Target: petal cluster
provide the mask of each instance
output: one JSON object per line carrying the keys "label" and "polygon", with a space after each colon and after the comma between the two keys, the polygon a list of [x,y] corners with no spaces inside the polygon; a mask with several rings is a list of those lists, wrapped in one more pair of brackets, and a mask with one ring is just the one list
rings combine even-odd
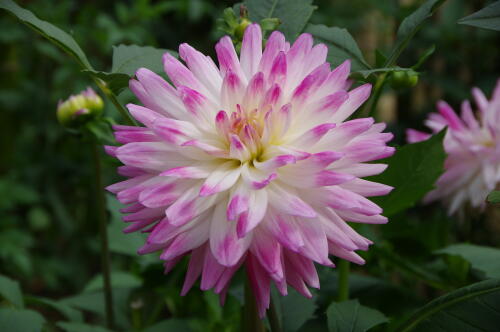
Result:
{"label": "petal cluster", "polygon": [[[425,123],[435,134],[447,126],[447,131],[444,141],[444,148],[447,155],[445,162],[445,172],[437,181],[435,190],[431,191],[426,197],[426,201],[442,200],[448,207],[449,214],[456,212],[459,208],[467,204],[480,209],[484,207],[487,195],[498,186],[500,179],[500,79],[495,88],[490,102],[478,88],[473,88],[472,93],[478,110],[475,115],[469,101],[465,100],[461,105],[461,111],[459,116],[445,101],[439,101],[437,105],[438,113],[431,113]],[[408,142],[412,143],[428,139],[432,135],[411,129],[407,133]]]}
{"label": "petal cluster", "polygon": [[186,293],[200,277],[202,290],[213,289],[223,301],[233,274],[244,264],[262,316],[269,305],[270,283],[274,282],[281,294],[286,294],[288,284],[305,296],[311,297],[308,287],[320,287],[314,263],[333,266],[329,254],[363,265],[363,259],[354,252],[367,249],[372,242],[357,233],[345,221],[377,224],[387,222],[380,208],[366,197],[388,194],[391,187],[360,178],[381,173],[387,165],[369,162],[392,155],[394,149],[385,145],[393,136],[383,132],[385,124],[375,124],[372,118],[346,120],[369,97],[371,85],[362,85],[350,91],[350,64],[348,60],[333,70],[326,61],[327,47],[322,44],[314,45],[310,34],[302,34],[291,46],[280,32],[273,32],[262,50],[262,35],[259,25],[253,24],[246,29],[239,57],[229,37],[222,38],[216,46],[218,63],[184,43],[179,48],[180,61],[168,54],[163,57],[164,69],[173,85],[147,69],[139,69],[129,86],[144,106],[128,105],[129,112],[145,127],[115,126],[116,140],[123,145],[106,150],[122,162],[119,173],[130,179],[107,187],[126,207],[124,220],[130,223],[125,232],[142,231],[149,233],[146,244],[138,251],[142,254],[159,251],[167,272],[182,258],[188,256],[189,262],[182,294]]}

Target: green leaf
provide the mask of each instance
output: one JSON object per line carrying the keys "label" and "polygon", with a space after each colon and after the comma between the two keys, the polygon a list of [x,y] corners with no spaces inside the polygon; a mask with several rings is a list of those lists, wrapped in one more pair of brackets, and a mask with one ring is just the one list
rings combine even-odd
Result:
{"label": "green leaf", "polygon": [[[111,284],[112,288],[136,288],[142,286],[142,280],[136,276],[132,274],[124,272],[115,271],[111,273]],[[98,275],[92,279],[84,288],[84,292],[91,292],[98,291],[103,289],[103,275]]]}
{"label": "green leaf", "polygon": [[443,4],[445,0],[428,0],[414,12],[404,19],[398,29],[396,43],[391,53],[386,62],[385,66],[390,67],[394,65],[401,54],[415,34],[420,30],[427,18],[431,17],[437,8]]}
{"label": "green leaf", "polygon": [[45,318],[36,311],[23,309],[21,310],[9,308],[0,308],[0,325],[3,329],[8,328],[8,330],[3,330],[10,332],[38,332],[42,331],[43,326],[45,322]]}
{"label": "green leaf", "polygon": [[30,11],[19,6],[14,2],[10,0],[0,0],[0,7],[6,10],[18,18],[23,23],[27,25],[71,55],[79,62],[82,67],[90,70],[93,69],[85,54],[72,36],[64,31],[48,22],[39,19]]}
{"label": "green leaf", "polygon": [[267,18],[278,18],[281,22],[279,28],[285,35],[288,41],[293,41],[304,29],[312,14],[316,7],[312,5],[312,0],[244,0],[244,5],[248,8],[250,21],[258,22]]}
{"label": "green leaf", "polygon": [[354,39],[346,29],[335,27],[328,27],[324,25],[319,25],[309,24],[304,31],[312,34],[317,42],[325,43],[329,50],[327,59],[331,64],[335,66],[340,64],[350,58],[352,70],[366,70],[371,69]]}
{"label": "green leaf", "polygon": [[328,330],[331,332],[364,332],[375,326],[379,325],[388,321],[388,320],[383,314],[376,310],[360,305],[357,299],[341,302],[335,302],[330,305],[327,310],[328,326]]}
{"label": "green leaf", "polygon": [[[118,210],[124,206],[112,195],[107,195],[107,207],[112,216],[111,221],[108,227],[109,247],[112,252],[136,257],[138,256],[137,251],[145,242],[145,235],[140,233],[131,233],[127,234],[123,233],[123,229],[125,226],[121,219],[121,214]],[[144,257],[150,257],[149,255]]]}
{"label": "green leaf", "polygon": [[24,304],[21,290],[18,281],[13,280],[5,276],[0,275],[0,296],[12,304],[19,308],[23,308]]}
{"label": "green leaf", "polygon": [[422,53],[418,60],[416,64],[411,67],[411,69],[416,70],[434,53],[436,48],[435,45],[433,45],[430,47]]}
{"label": "green leaf", "polygon": [[494,191],[490,193],[487,198],[487,201],[491,203],[500,203],[500,191]]}
{"label": "green leaf", "polygon": [[459,20],[458,23],[461,24],[477,27],[485,29],[489,29],[493,30],[500,31],[500,1],[496,1],[490,5],[474,13]]}
{"label": "green leaf", "polygon": [[55,301],[51,299],[40,297],[28,297],[28,301],[35,304],[47,306],[52,308],[66,317],[69,321],[79,322],[83,321],[83,316],[81,312],[60,301]]}
{"label": "green leaf", "polygon": [[369,177],[369,180],[389,185],[395,188],[390,194],[382,197],[374,197],[372,200],[384,209],[384,215],[389,216],[401,211],[412,206],[428,192],[434,187],[434,183],[443,171],[443,164],[446,156],[443,146],[443,139],[446,131],[444,130],[425,141],[406,145],[398,149],[394,155],[383,162],[388,163],[388,169],[380,175]]}
{"label": "green leaf", "polygon": [[85,125],[88,130],[94,135],[97,141],[104,145],[112,145],[116,144],[112,129],[110,122],[103,118],[99,118],[90,122]]}
{"label": "green leaf", "polygon": [[438,326],[445,327],[447,331],[498,331],[500,319],[500,279],[492,279],[476,283],[449,293],[434,300],[421,308],[416,312],[403,324],[396,330],[401,332],[416,331],[434,331]]}
{"label": "green leaf", "polygon": [[111,332],[111,330],[109,330],[103,327],[94,325],[84,324],[86,323],[65,322],[58,322],[56,325],[66,332]]}
{"label": "green leaf", "polygon": [[298,330],[307,321],[313,318],[316,307],[315,302],[311,299],[306,298],[294,290],[290,289],[287,296],[276,296],[280,300],[275,302],[280,307],[276,309],[280,312],[282,330],[285,332],[293,332]]}
{"label": "green leaf", "polygon": [[117,96],[124,88],[128,87],[129,81],[135,74],[138,69],[143,67],[157,73],[164,73],[162,57],[165,53],[169,53],[176,57],[179,55],[175,52],[170,50],[153,48],[149,46],[127,45],[120,45],[116,46],[113,46],[113,59],[111,72],[97,71],[88,71],[94,76],[106,82],[108,88]]}
{"label": "green leaf", "polygon": [[[105,315],[104,292],[94,292],[92,293],[84,293],[74,296],[62,299],[59,302],[75,308],[87,311],[97,314],[104,319]],[[115,316],[115,320],[119,326],[126,330],[129,326],[129,321],[130,317],[129,312],[130,309],[129,298],[131,292],[131,288],[115,288],[113,291],[113,304]]]}
{"label": "green leaf", "polygon": [[435,252],[439,254],[445,254],[459,256],[468,261],[474,269],[484,272],[487,278],[500,278],[500,249],[489,247],[470,244],[455,244]]}
{"label": "green leaf", "polygon": [[187,321],[179,319],[168,319],[155,324],[143,330],[143,332],[156,332],[173,331],[177,331],[188,332],[192,331]]}

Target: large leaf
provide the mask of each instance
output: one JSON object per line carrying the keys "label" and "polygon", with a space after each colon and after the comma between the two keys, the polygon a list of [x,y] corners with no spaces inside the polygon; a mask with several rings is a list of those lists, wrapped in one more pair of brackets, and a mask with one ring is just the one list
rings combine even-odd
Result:
{"label": "large leaf", "polygon": [[113,47],[113,59],[111,72],[97,71],[90,71],[91,74],[106,82],[108,88],[112,90],[117,96],[124,88],[128,87],[128,83],[138,69],[142,67],[147,68],[152,71],[158,73],[163,73],[163,65],[162,56],[167,52],[175,56],[178,56],[176,52],[164,49],[159,49],[148,46],[128,45],[119,45]]}
{"label": "large leaf", "polygon": [[312,34],[317,42],[321,42],[328,46],[329,51],[328,54],[328,61],[333,65],[338,65],[350,58],[353,71],[365,70],[369,70],[370,67],[364,58],[362,53],[354,39],[346,29],[335,27],[328,27],[324,25],[319,25],[309,24],[304,31]]}
{"label": "large leaf", "polygon": [[371,69],[369,64],[367,63],[356,42],[349,32],[345,29],[334,27],[330,27],[320,24],[309,24],[305,31],[313,35],[315,40],[328,46],[328,60],[331,64],[337,66],[349,58],[351,61],[351,66],[353,71],[367,70]]}
{"label": "large leaf", "polygon": [[46,38],[61,48],[66,52],[74,57],[81,65],[83,67],[87,69],[92,69],[92,67],[83,51],[71,35],[50,23],[37,18],[33,13],[19,6],[14,2],[10,0],[0,0],[0,7],[8,11],[15,16],[22,22],[32,28]]}
{"label": "large leaf", "polygon": [[445,0],[428,0],[414,12],[404,19],[398,29],[396,42],[393,49],[386,62],[385,66],[390,67],[394,65],[402,52],[406,47],[415,34],[419,31],[426,19],[432,16],[436,9],[443,4]]}
{"label": "large leaf", "polygon": [[412,206],[428,192],[433,188],[435,182],[443,171],[443,164],[446,157],[443,146],[443,140],[445,132],[444,130],[425,141],[406,145],[398,149],[394,155],[385,161],[389,165],[387,170],[379,175],[368,178],[372,181],[378,182],[392,186],[395,188],[390,194],[382,197],[376,197],[372,200],[384,209],[384,215],[389,216],[401,211]]}
{"label": "large leaf", "polygon": [[447,294],[434,300],[423,307],[416,312],[401,326],[396,330],[401,332],[416,331],[428,331],[443,330],[444,327],[446,331],[497,331],[500,324],[500,279],[490,279],[457,290]]}
{"label": "large leaf", "polygon": [[377,325],[387,322],[387,318],[383,314],[376,310],[360,305],[357,299],[341,302],[339,303],[335,302],[330,305],[327,310],[328,326],[328,330],[331,332],[364,332]]}
{"label": "large leaf", "polygon": [[274,296],[272,297],[278,301],[275,301],[276,309],[279,315],[283,332],[293,332],[298,330],[304,323],[312,318],[316,309],[316,305],[314,301],[301,295],[293,289],[289,289],[289,292],[287,296]]}
{"label": "large leaf", "polygon": [[500,278],[500,249],[489,247],[470,244],[456,244],[437,251],[436,253],[460,256],[469,262],[474,269],[484,272],[487,278]]}
{"label": "large leaf", "polygon": [[[110,277],[111,279],[111,284],[112,288],[136,288],[142,286],[142,280],[136,276],[130,273],[118,271],[112,272]],[[84,292],[91,292],[98,291],[103,289],[103,276],[100,274],[93,278],[85,287]]]}
{"label": "large leaf", "polygon": [[490,5],[474,13],[459,20],[457,23],[471,26],[499,31],[500,31],[500,1],[496,1]]}
{"label": "large leaf", "polygon": [[45,322],[44,317],[37,312],[32,310],[26,310],[24,309],[20,310],[9,308],[0,308],[0,327],[2,331],[15,332],[40,332]]}
{"label": "large leaf", "polygon": [[18,282],[2,275],[0,275],[0,298],[3,298],[12,304],[19,308],[23,308],[24,304],[21,290]]}
{"label": "large leaf", "polygon": [[266,18],[278,18],[281,22],[279,30],[283,32],[289,41],[293,41],[304,28],[309,20],[315,8],[312,4],[312,0],[247,0],[243,1],[249,12],[249,18],[253,21],[258,22]]}

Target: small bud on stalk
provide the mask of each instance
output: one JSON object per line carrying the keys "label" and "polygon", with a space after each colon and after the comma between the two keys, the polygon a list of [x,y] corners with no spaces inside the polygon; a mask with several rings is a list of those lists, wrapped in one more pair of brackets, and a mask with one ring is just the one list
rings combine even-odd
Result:
{"label": "small bud on stalk", "polygon": [[60,124],[68,128],[77,128],[101,115],[104,104],[100,97],[92,88],[88,87],[87,89],[76,95],[71,95],[66,101],[59,101],[57,112],[57,117]]}
{"label": "small bud on stalk", "polygon": [[404,71],[396,71],[392,73],[391,78],[391,86],[392,88],[397,90],[414,87],[418,82],[418,78],[419,74],[413,70],[408,70]]}

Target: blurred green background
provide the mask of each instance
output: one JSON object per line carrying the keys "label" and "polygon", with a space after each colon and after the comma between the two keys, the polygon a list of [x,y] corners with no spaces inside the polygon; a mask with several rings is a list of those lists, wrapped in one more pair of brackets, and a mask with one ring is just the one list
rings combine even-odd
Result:
{"label": "blurred green background", "polygon": [[[100,270],[98,231],[92,194],[91,152],[78,136],[67,132],[57,124],[55,113],[58,101],[80,91],[93,83],[68,56],[5,13],[0,12],[0,150],[0,273],[19,280],[25,294],[77,302],[89,312],[89,321],[100,322],[99,309],[93,308],[92,295],[87,284]],[[463,284],[470,275],[457,277],[466,262],[450,262],[431,253],[451,241],[450,237],[460,237],[471,233],[486,244],[498,244],[498,225],[489,225],[487,217],[472,225],[463,225],[447,217],[443,209],[436,205],[428,209],[413,209],[403,216],[396,216],[387,226],[366,228],[371,238],[380,239],[376,248],[364,255],[368,261],[367,267],[355,270],[353,294],[358,294],[361,301],[391,316],[403,315],[441,292],[429,286],[429,274],[451,287]],[[379,115],[396,135],[395,144],[404,144],[404,128],[422,128],[422,121],[438,99],[443,98],[456,108],[464,98],[469,98],[471,86],[479,86],[489,95],[500,72],[500,35],[494,32],[457,25],[456,20],[486,6],[487,1],[449,0],[414,38],[398,63],[402,67],[413,65],[427,48],[436,44],[436,51],[422,67],[419,84],[413,89],[397,91],[387,88],[381,100]],[[213,45],[221,35],[214,22],[234,1],[183,0],[159,1],[53,1],[18,1],[38,16],[72,33],[95,67],[104,70],[111,68],[111,46],[119,44],[136,44],[176,50],[180,43],[187,42],[207,54],[214,55]],[[194,290],[184,299],[178,295],[184,271],[178,267],[170,276],[163,276],[160,262],[149,257],[135,257],[134,252],[142,241],[140,235],[121,235],[119,214],[114,214],[110,228],[114,271],[122,271],[123,287],[115,292],[115,300],[120,301],[120,327],[144,326],[167,317],[187,318],[196,317],[191,326],[205,327],[214,331],[233,330],[239,318],[239,288],[235,287],[224,309],[219,308],[215,295]],[[390,48],[399,22],[423,1],[316,0],[318,8],[310,22],[347,28],[356,39],[369,62],[373,63],[375,48],[383,52]],[[335,284],[335,273],[321,270],[325,288],[316,300],[320,308],[328,303],[329,291]],[[409,272],[395,266],[394,261],[401,258],[424,269],[422,281],[415,281],[413,267]],[[106,169],[105,185],[116,182],[114,163],[109,157]],[[106,115],[122,121],[112,105],[107,104]],[[123,102],[132,99],[130,92],[125,92],[119,97]],[[40,308],[56,320],[61,314]],[[117,203],[110,199],[111,209],[116,209]],[[450,273],[450,263],[458,270]],[[87,285],[87,291],[75,298]]]}

